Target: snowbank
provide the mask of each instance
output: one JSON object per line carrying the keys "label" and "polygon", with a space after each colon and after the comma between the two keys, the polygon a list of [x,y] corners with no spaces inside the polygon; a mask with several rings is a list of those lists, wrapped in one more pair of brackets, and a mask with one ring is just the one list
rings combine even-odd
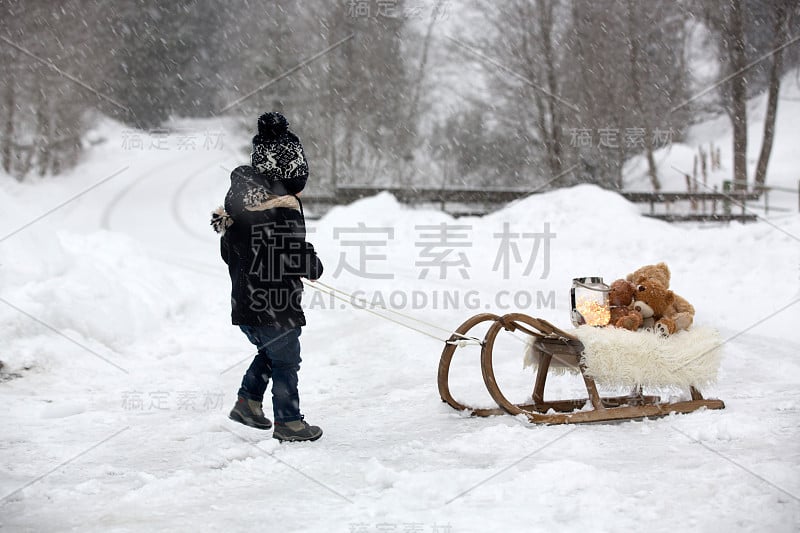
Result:
{"label": "snowbank", "polygon": [[[444,224],[458,228],[466,247],[454,248],[450,259],[462,252],[470,263],[467,280],[455,269],[448,269],[446,280],[438,280],[438,273],[432,270],[424,278],[452,288],[472,288],[489,298],[498,291],[524,289],[556,294],[555,308],[521,309],[561,323],[567,322],[568,289],[574,276],[600,275],[609,281],[624,276],[643,265],[666,261],[673,272],[671,288],[695,304],[699,320],[723,328],[744,328],[776,310],[800,292],[796,272],[800,252],[795,235],[800,235],[800,216],[788,217],[779,223],[718,226],[675,225],[641,216],[638,207],[616,194],[588,184],[528,197],[484,218],[452,218],[443,213],[404,207],[386,193],[335,209],[314,226],[313,238],[331,275],[342,260],[357,266],[358,250],[343,245],[342,230],[354,230],[361,224],[367,228],[391,228],[394,238],[382,237],[385,245],[368,248],[368,253],[385,254],[385,260],[368,262],[366,268],[379,273],[392,272],[391,288],[409,291],[423,288],[419,255],[423,243],[421,227]],[[342,268],[334,282],[349,290],[386,291],[387,281],[367,279]],[[496,262],[503,249],[502,232],[517,234],[513,241],[521,256],[519,263],[509,254],[508,276]],[[791,329],[791,313],[779,316],[767,326],[775,333]],[[545,253],[545,237],[539,237],[539,249],[535,251],[535,233],[549,234],[549,253]],[[523,270],[531,260],[534,268],[525,276]]]}
{"label": "snowbank", "polygon": [[[192,300],[193,289],[180,274],[151,259],[140,244],[123,234],[100,230],[95,230],[82,234],[54,229],[51,225],[35,223],[0,242],[0,284],[3,301],[0,305],[0,336],[9,341],[1,357],[11,372],[21,366],[36,366],[39,362],[20,355],[18,344],[28,344],[31,338],[41,337],[44,344],[35,348],[38,355],[51,354],[46,359],[51,363],[69,364],[66,359],[57,356],[64,339],[52,335],[54,329],[79,342],[98,347],[101,351],[124,352],[129,344],[144,337],[158,334],[168,321],[180,315]],[[0,212],[4,213],[4,229],[9,232],[22,227],[31,217],[28,210],[23,214],[12,197],[0,190]],[[46,348],[47,342],[55,343],[54,349]]]}

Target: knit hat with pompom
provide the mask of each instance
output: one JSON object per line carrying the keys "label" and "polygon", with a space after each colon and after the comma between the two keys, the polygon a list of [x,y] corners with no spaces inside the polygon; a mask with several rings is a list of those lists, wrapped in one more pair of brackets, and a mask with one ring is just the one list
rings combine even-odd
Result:
{"label": "knit hat with pompom", "polygon": [[261,115],[258,120],[258,134],[253,137],[253,150],[251,156],[252,165],[258,172],[263,174],[271,181],[280,181],[290,194],[296,194],[304,189],[309,173],[308,164],[300,141],[296,135],[289,130],[287,119],[281,114],[277,112],[269,112]]}

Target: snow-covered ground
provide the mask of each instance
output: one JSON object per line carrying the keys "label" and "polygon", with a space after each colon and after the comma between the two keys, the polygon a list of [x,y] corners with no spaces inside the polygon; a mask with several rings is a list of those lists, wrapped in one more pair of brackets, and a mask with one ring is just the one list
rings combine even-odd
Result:
{"label": "snow-covered ground", "polygon": [[[310,422],[323,426],[326,435],[318,442],[280,446],[269,434],[235,424],[226,418],[252,351],[244,336],[229,323],[229,282],[207,215],[225,196],[229,170],[242,162],[237,138],[219,121],[186,121],[173,124],[179,131],[162,140],[106,122],[98,127],[84,163],[63,177],[22,185],[0,176],[0,328],[3,368],[0,451],[0,528],[12,531],[191,531],[202,530],[463,532],[480,531],[796,531],[800,522],[800,359],[800,245],[800,215],[786,211],[750,225],[672,225],[640,216],[638,207],[596,187],[582,186],[527,198],[485,218],[452,219],[439,212],[406,208],[385,194],[336,209],[311,224],[311,237],[328,269],[321,281],[431,323],[421,327],[438,338],[476,312],[519,310],[568,328],[568,289],[573,276],[600,275],[611,281],[644,264],[664,260],[673,268],[673,289],[695,304],[698,323],[717,328],[726,340],[720,381],[708,394],[725,400],[727,409],[651,420],[569,427],[539,427],[508,416],[478,419],[461,416],[439,401],[435,379],[442,343],[310,290],[305,296],[309,325],[303,332],[302,407]],[[497,343],[498,379],[515,402],[530,393],[533,375],[522,369],[523,345],[509,335]],[[458,350],[452,373],[452,390],[458,398],[478,406],[493,405],[481,381],[476,347]],[[797,102],[781,109],[773,165],[778,178],[798,169],[797,138],[789,128],[800,115]],[[462,255],[469,265],[448,267],[445,280],[434,265],[422,280],[428,234],[444,223],[454,233],[452,258]],[[520,253],[494,268],[505,228],[512,233],[545,233],[531,266],[536,237],[512,238]],[[581,384],[567,376],[548,383],[550,396],[580,394]],[[372,241],[363,251],[351,242]]]}

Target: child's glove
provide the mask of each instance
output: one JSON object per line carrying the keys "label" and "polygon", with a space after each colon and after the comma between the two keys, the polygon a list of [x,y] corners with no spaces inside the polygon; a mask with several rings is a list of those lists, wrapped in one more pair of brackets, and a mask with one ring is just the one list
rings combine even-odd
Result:
{"label": "child's glove", "polygon": [[222,205],[212,212],[210,225],[211,224],[215,232],[223,236],[228,228],[233,224],[233,220]]}

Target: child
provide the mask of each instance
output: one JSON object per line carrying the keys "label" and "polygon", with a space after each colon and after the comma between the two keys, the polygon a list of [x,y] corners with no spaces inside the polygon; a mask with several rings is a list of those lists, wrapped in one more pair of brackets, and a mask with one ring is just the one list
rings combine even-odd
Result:
{"label": "child", "polygon": [[281,441],[314,441],[321,437],[322,430],[305,422],[300,412],[297,376],[301,360],[299,337],[306,322],[301,303],[303,277],[316,281],[322,273],[323,267],[311,244],[305,241],[306,232],[302,205],[298,197],[305,185],[308,175],[308,165],[300,141],[288,128],[287,120],[279,113],[266,113],[258,119],[258,133],[253,139],[252,166],[241,166],[232,171],[230,188],[225,199],[225,206],[212,213],[212,225],[221,236],[221,254],[228,267],[232,283],[232,323],[238,326],[259,350],[243,378],[236,403],[229,416],[233,420],[252,427],[268,430],[273,426],[262,410],[263,395],[271,378],[274,424],[273,437]]}

